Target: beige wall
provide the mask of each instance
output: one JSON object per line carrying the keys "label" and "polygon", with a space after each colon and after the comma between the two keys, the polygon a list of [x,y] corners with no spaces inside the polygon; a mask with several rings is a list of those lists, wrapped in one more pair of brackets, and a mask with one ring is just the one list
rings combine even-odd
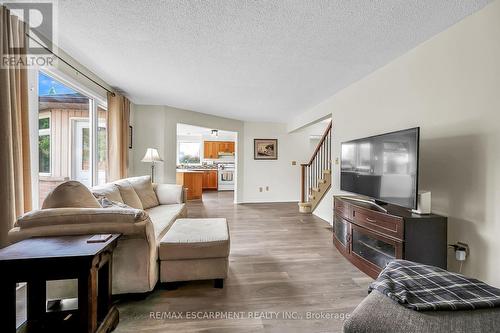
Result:
{"label": "beige wall", "polygon": [[[315,108],[302,115],[301,119],[308,119],[329,112],[333,117],[333,158],[340,157],[340,143],[347,140],[415,126],[421,126],[420,188],[431,190],[433,211],[449,216],[449,243],[461,241],[470,244],[471,254],[464,266],[465,273],[500,287],[500,262],[498,258],[500,250],[500,17],[500,0],[479,11],[362,80],[350,86]],[[331,197],[322,203],[315,214],[331,222]],[[339,193],[339,166],[334,171],[332,193]],[[455,260],[449,256],[449,267],[453,270],[458,269]],[[299,126],[300,121],[297,117],[290,125],[289,130]]]}
{"label": "beige wall", "polygon": [[[312,131],[304,130],[294,133],[288,133],[286,124],[263,122],[244,122],[244,129],[245,135],[243,144],[245,153],[244,160],[245,168],[243,190],[245,202],[278,202],[293,201],[298,202],[300,197],[300,163],[305,163],[311,156],[312,152],[311,143],[309,137]],[[271,139],[278,139],[278,160],[254,160],[254,138]],[[259,187],[263,187],[263,192],[260,192]],[[296,161],[296,165],[292,165],[292,161]],[[270,190],[265,190],[267,186]]]}

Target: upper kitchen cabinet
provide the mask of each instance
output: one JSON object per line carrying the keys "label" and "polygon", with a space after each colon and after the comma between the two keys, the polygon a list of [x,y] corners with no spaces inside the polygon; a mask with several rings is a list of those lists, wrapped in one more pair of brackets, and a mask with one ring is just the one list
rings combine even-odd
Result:
{"label": "upper kitchen cabinet", "polygon": [[205,141],[204,144],[204,158],[207,159],[217,159],[218,157],[218,142],[212,141]]}
{"label": "upper kitchen cabinet", "polygon": [[225,142],[219,142],[219,146],[218,150],[220,154],[220,152],[227,153],[234,153],[235,149],[235,147],[234,142],[230,142],[229,141]]}
{"label": "upper kitchen cabinet", "polygon": [[218,159],[221,154],[234,154],[235,150],[235,143],[230,141],[205,141],[204,144],[204,158],[207,159]]}

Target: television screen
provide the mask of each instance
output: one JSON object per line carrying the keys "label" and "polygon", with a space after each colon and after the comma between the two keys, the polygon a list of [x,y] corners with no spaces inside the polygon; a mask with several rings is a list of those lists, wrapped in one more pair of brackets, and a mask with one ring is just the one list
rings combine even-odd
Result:
{"label": "television screen", "polygon": [[416,209],[418,180],[419,127],[405,130],[384,134],[342,143],[341,160],[341,190],[367,196],[383,202],[397,205],[408,208]]}

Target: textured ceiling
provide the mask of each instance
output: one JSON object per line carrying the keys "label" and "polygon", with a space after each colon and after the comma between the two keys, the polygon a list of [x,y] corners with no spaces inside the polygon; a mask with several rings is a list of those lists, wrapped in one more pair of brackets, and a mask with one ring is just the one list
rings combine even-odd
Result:
{"label": "textured ceiling", "polygon": [[382,66],[487,4],[490,0],[295,0],[284,1],[242,0],[214,0],[198,1],[180,0],[158,1],[108,0],[58,0],[58,43],[67,52],[110,84],[126,92],[134,103],[166,105],[243,120],[279,121],[283,122],[313,106]]}

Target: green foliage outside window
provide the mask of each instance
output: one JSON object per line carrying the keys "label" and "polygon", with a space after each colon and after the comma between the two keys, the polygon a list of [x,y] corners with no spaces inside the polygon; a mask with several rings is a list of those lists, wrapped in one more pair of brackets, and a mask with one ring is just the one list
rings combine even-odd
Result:
{"label": "green foliage outside window", "polygon": [[180,155],[179,158],[179,163],[190,163],[194,164],[196,163],[200,163],[200,159],[199,156],[187,155]]}
{"label": "green foliage outside window", "polygon": [[39,172],[42,173],[50,173],[50,135],[40,135],[39,138]]}
{"label": "green foliage outside window", "polygon": [[40,118],[39,121],[39,129],[49,129],[50,127],[50,118],[46,117],[47,118]]}

